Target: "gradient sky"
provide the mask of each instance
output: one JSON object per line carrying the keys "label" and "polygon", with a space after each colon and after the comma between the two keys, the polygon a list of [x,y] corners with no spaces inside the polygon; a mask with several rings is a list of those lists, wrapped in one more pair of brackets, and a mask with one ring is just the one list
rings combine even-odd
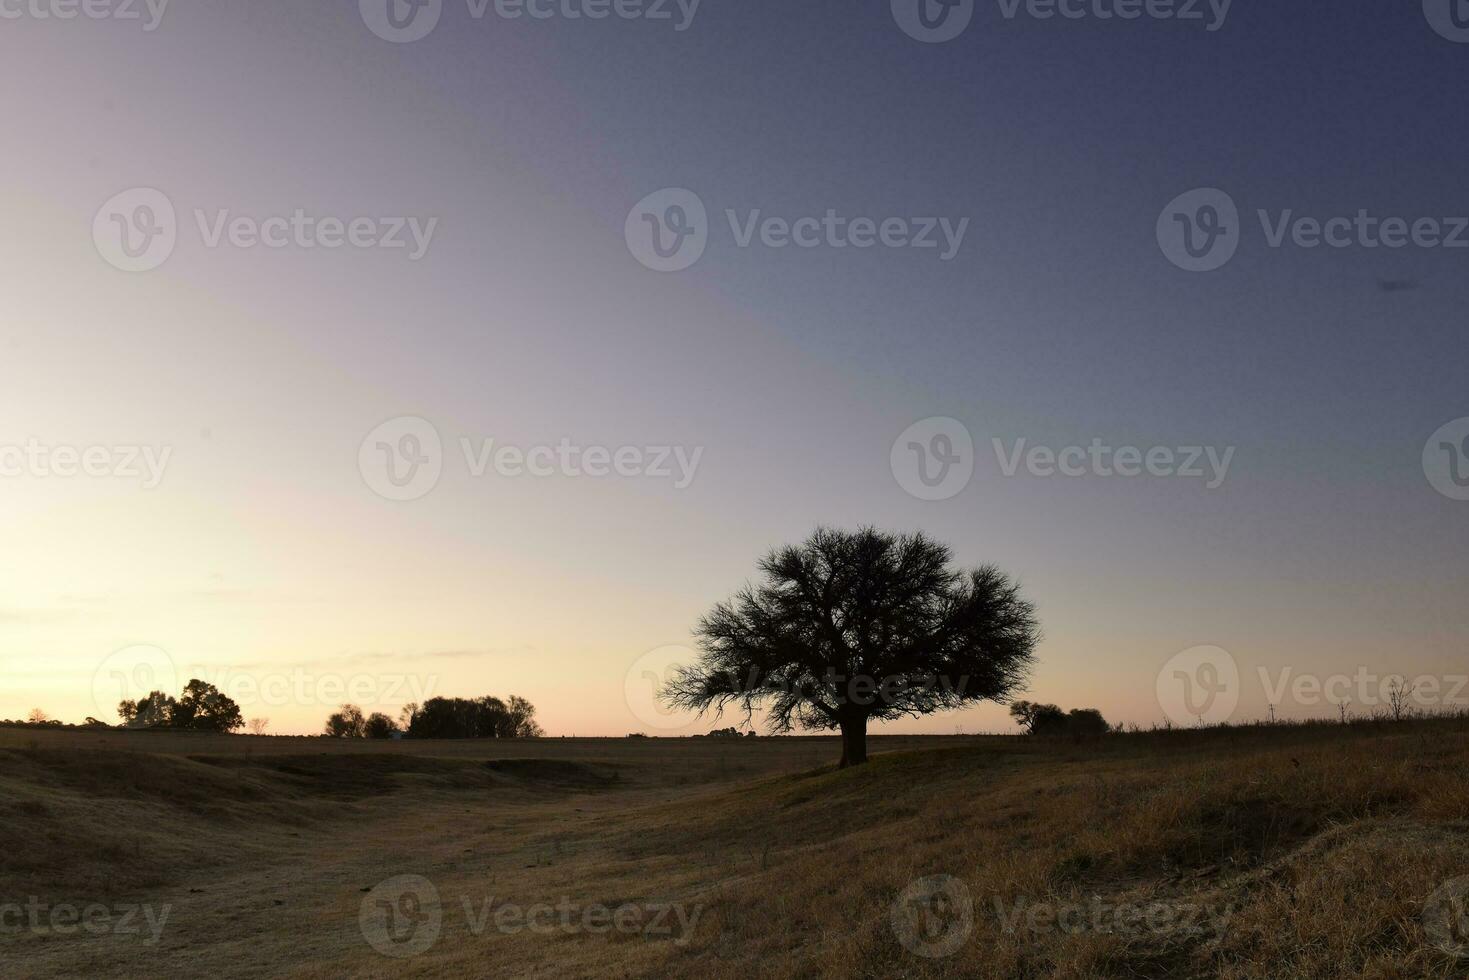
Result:
{"label": "gradient sky", "polygon": [[[1247,676],[1237,716],[1265,713],[1255,671],[1438,674],[1469,672],[1469,505],[1433,491],[1420,460],[1430,433],[1469,412],[1466,251],[1268,248],[1254,214],[1469,216],[1469,132],[1460,100],[1469,50],[1434,33],[1416,3],[1332,7],[1236,2],[1220,31],[1182,22],[1008,19],[987,3],[957,40],[922,45],[898,29],[888,5],[704,0],[688,30],[649,20],[474,20],[457,0],[425,40],[392,45],[369,32],[354,2],[175,0],[152,33],[136,21],[0,19],[5,226],[0,235],[0,444],[171,446],[167,477],[152,491],[120,478],[0,477],[0,719],[38,707],[71,722],[95,713],[91,685],[112,652],[141,643],[164,649],[186,675],[367,679],[381,696],[362,705],[396,712],[408,676],[440,695],[525,695],[551,735],[653,731],[625,702],[625,676],[648,650],[688,643],[697,616],[745,582],[761,553],[823,524],[929,531],[966,563],[995,562],[1021,579],[1046,628],[1031,693],[1064,706],[1094,705],[1112,720],[1161,721],[1154,676],[1174,653],[1205,643],[1230,650]],[[470,477],[458,452],[459,436],[509,443],[704,447],[696,481],[684,490],[667,480]],[[206,248],[193,224],[194,208],[236,214],[439,218],[429,253],[413,263],[400,251]],[[969,218],[963,251],[948,263],[932,251],[736,248],[724,209],[771,214]],[[1236,446],[1227,481],[1002,476],[994,439],[1038,445]],[[386,502],[364,485],[357,447],[380,422],[405,414],[431,419],[446,444],[443,479],[424,499]],[[1193,275],[1168,263],[1154,235],[1164,204],[1193,187],[1224,188],[1240,206],[1245,241],[1224,269]],[[161,269],[125,274],[100,258],[90,228],[102,202],[134,186],[161,189],[179,210],[179,246]],[[622,233],[633,204],[666,186],[694,190],[714,220],[708,252],[688,271],[660,275],[634,261]],[[888,451],[907,426],[934,415],[962,420],[978,447],[973,482],[948,501],[915,500],[893,478]],[[337,699],[317,696],[241,705],[279,732],[314,733]],[[888,732],[1011,730],[1004,709],[991,705],[885,727]],[[1332,706],[1291,705],[1286,715],[1335,715]]]}

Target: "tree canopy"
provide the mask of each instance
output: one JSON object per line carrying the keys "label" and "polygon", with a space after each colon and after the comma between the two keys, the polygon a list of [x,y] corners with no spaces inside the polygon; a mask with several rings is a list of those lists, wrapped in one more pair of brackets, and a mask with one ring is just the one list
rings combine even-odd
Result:
{"label": "tree canopy", "polygon": [[1089,736],[1106,734],[1111,729],[1099,710],[1091,708],[1073,709],[1068,712],[1053,704],[1035,703],[1021,699],[1011,704],[1010,714],[1030,735],[1056,735]]}
{"label": "tree canopy", "polygon": [[128,727],[147,728],[166,728],[229,733],[243,727],[245,723],[238,704],[211,684],[192,678],[185,687],[181,697],[176,699],[162,691],[154,691],[138,701],[124,700],[118,705],[118,714]]}
{"label": "tree canopy", "polygon": [[700,711],[737,706],[749,717],[763,707],[770,730],[841,729],[844,765],[866,762],[866,730],[869,720],[920,716],[986,699],[1003,702],[1023,687],[1040,633],[1032,604],[1021,596],[1019,585],[992,564],[966,570],[952,567],[952,550],[921,533],[893,534],[866,527],[852,532],[822,528],[802,544],[773,550],[758,564],[764,582],[746,586],[702,618],[695,631],[702,654],[696,663],[681,667],[660,694],[669,706]]}

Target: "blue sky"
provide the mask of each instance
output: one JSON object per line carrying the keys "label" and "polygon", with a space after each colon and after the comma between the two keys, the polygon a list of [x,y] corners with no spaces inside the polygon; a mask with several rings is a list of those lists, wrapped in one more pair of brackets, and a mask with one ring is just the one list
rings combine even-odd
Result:
{"label": "blue sky", "polygon": [[[617,734],[643,726],[622,695],[626,674],[648,650],[687,643],[696,616],[745,581],[762,551],[826,523],[929,530],[968,563],[994,560],[1024,580],[1048,628],[1033,695],[1143,723],[1160,718],[1153,677],[1173,653],[1204,643],[1227,648],[1246,670],[1450,672],[1464,660],[1467,504],[1433,491],[1421,458],[1430,433],[1469,413],[1461,249],[1270,246],[1258,216],[1469,216],[1461,171],[1469,137],[1457,103],[1469,48],[1436,34],[1419,6],[1331,8],[1235,3],[1217,31],[1198,21],[1007,18],[1000,4],[978,4],[964,34],[928,45],[900,31],[889,6],[702,1],[691,20],[504,18],[449,1],[431,35],[402,45],[376,37],[353,2],[170,5],[152,32],[133,20],[0,20],[6,90],[7,310],[0,323],[0,444],[170,446],[169,472],[158,487],[26,473],[0,480],[8,558],[0,585],[1,718],[41,705],[72,720],[95,712],[87,688],[113,650],[155,644],[186,669],[375,671],[394,657],[450,694],[521,693],[538,704],[551,733]],[[473,476],[460,453],[460,437],[506,444],[703,448],[696,480],[684,489],[665,479]],[[1003,476],[993,446],[1233,446],[1229,477],[1215,490],[1185,478]],[[961,249],[738,247],[725,212],[793,220],[834,211],[849,219],[968,219]],[[195,214],[260,221],[300,209],[318,217],[437,220],[428,249],[209,247]],[[421,500],[386,501],[363,484],[358,445],[382,422],[409,415],[431,421],[445,444],[442,479]],[[134,188],[156,188],[177,211],[177,246],[156,270],[130,274],[111,266],[87,232],[105,201]],[[1165,204],[1196,187],[1225,191],[1240,211],[1238,252],[1221,269],[1190,274],[1167,260],[1155,232]],[[664,187],[693,191],[709,213],[705,254],[680,273],[644,269],[623,239],[630,208]],[[959,419],[974,441],[973,480],[947,500],[916,500],[894,476],[889,453],[900,432],[932,416]],[[984,707],[894,730],[1006,729],[1002,708]],[[265,704],[280,730],[314,731],[332,705]],[[1247,683],[1239,714],[1263,714],[1264,698]]]}

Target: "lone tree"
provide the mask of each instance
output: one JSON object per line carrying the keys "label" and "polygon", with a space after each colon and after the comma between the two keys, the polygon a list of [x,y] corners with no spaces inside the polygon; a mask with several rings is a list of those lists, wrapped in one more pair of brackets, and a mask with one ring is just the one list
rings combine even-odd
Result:
{"label": "lone tree", "polygon": [[993,565],[965,571],[951,567],[951,549],[921,534],[897,535],[866,528],[853,532],[819,528],[804,544],[774,550],[759,563],[765,582],[757,588],[748,584],[730,600],[718,604],[695,628],[702,654],[696,663],[681,667],[660,694],[670,707],[721,713],[730,704],[743,708],[747,722],[757,706],[768,704],[768,724],[775,733],[795,728],[841,730],[843,767],[867,762],[866,733],[869,720],[923,715],[986,699],[1003,703],[1023,685],[1040,633],[1032,605],[1021,597],[1018,585]]}

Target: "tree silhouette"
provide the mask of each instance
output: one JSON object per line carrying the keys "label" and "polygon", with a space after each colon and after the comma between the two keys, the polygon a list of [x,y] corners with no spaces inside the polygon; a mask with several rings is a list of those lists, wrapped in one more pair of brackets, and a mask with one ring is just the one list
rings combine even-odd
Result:
{"label": "tree silhouette", "polygon": [[180,699],[176,699],[161,691],[155,691],[139,701],[123,700],[118,707],[118,713],[126,725],[133,728],[170,728],[229,733],[245,726],[238,704],[209,683],[193,678],[186,686]]}
{"label": "tree silhouette", "polygon": [[351,704],[344,704],[339,711],[330,715],[324,727],[324,734],[334,737],[361,738],[365,735],[366,720],[360,708]]}
{"label": "tree silhouette", "polygon": [[527,699],[514,695],[510,695],[506,707],[506,734],[501,737],[524,738],[536,738],[543,737],[544,731],[534,719],[536,709]]}
{"label": "tree silhouette", "polygon": [[177,704],[173,727],[181,727],[204,731],[231,732],[243,727],[245,723],[237,703],[219,691],[213,685],[200,680],[190,680]]}
{"label": "tree silhouette", "polygon": [[371,739],[388,739],[398,732],[398,728],[395,722],[388,716],[379,712],[375,712],[366,719],[363,728],[363,737]]}
{"label": "tree silhouette", "polygon": [[1100,711],[1092,708],[1076,709],[1066,712],[1054,704],[1042,704],[1018,699],[1010,705],[1010,715],[1031,735],[1070,735],[1074,737],[1103,735],[1111,730]]}
{"label": "tree silhouette", "polygon": [[1067,716],[1067,733],[1076,736],[1093,736],[1107,734],[1111,729],[1098,709],[1087,708],[1085,709],[1072,709]]}
{"label": "tree silhouette", "polygon": [[1025,700],[1018,700],[1010,705],[1010,715],[1026,729],[1027,734],[1039,735],[1058,734],[1066,727],[1066,713],[1056,705],[1036,703]]}
{"label": "tree silhouette", "polygon": [[408,734],[415,738],[458,739],[471,738],[510,738],[539,737],[544,733],[534,719],[535,708],[528,700],[512,695],[508,703],[492,696],[470,699],[434,697],[419,706],[410,719]]}
{"label": "tree silhouette", "polygon": [[153,691],[147,696],[137,701],[124,700],[119,704],[118,713],[128,726],[138,728],[167,727],[172,724],[177,703],[174,698],[161,691]]}
{"label": "tree silhouette", "polygon": [[819,528],[804,544],[773,550],[758,564],[765,581],[759,588],[748,585],[702,618],[695,631],[702,653],[697,663],[681,667],[660,694],[674,708],[722,712],[729,704],[743,707],[747,722],[757,706],[768,705],[767,725],[777,733],[795,728],[841,730],[843,767],[865,762],[868,721],[929,714],[985,699],[1003,702],[1023,684],[1040,634],[1032,605],[1021,597],[1018,585],[992,565],[964,571],[950,567],[952,551],[922,534],[896,535],[866,528],[853,532]]}

